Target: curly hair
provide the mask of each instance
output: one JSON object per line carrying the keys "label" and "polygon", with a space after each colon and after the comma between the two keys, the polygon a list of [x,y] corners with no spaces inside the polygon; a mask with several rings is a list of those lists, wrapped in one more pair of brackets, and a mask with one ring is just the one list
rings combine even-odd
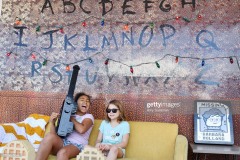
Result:
{"label": "curly hair", "polygon": [[91,101],[91,96],[83,92],[80,92],[76,94],[74,98],[74,101],[77,102],[80,97],[83,96],[87,96],[90,102],[91,102],[90,99]]}

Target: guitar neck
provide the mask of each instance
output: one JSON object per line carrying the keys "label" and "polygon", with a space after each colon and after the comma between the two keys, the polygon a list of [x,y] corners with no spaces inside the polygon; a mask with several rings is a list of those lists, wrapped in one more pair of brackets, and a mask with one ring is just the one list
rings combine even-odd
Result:
{"label": "guitar neck", "polygon": [[78,73],[78,72],[80,68],[78,65],[75,65],[73,68],[73,70],[71,79],[68,92],[67,96],[73,98],[73,96],[76,84]]}

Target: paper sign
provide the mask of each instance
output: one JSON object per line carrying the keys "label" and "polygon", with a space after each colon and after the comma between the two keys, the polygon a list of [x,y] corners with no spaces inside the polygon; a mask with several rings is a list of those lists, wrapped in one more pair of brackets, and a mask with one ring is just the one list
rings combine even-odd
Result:
{"label": "paper sign", "polygon": [[200,143],[219,144],[227,144],[231,145],[234,143],[232,115],[231,108],[231,103],[228,101],[214,101],[197,100],[195,103],[194,124],[194,129],[195,133],[194,138],[195,143]]}

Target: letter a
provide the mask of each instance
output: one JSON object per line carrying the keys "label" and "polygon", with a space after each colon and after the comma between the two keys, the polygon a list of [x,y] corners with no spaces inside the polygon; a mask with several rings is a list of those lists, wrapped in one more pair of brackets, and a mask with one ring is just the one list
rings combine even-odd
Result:
{"label": "letter a", "polygon": [[[52,13],[53,14],[54,14],[52,6],[50,2],[50,0],[45,0],[45,2],[41,11],[43,14],[43,10],[46,8],[49,8],[50,6]],[[49,3],[49,6],[46,5]]]}

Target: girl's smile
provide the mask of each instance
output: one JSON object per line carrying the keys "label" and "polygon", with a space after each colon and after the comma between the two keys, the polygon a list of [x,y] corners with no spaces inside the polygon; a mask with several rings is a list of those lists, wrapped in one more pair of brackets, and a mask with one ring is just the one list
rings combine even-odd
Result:
{"label": "girl's smile", "polygon": [[79,112],[85,114],[88,110],[90,106],[90,101],[88,97],[84,95],[80,97],[77,102],[78,106],[78,110],[81,111]]}
{"label": "girl's smile", "polygon": [[107,113],[109,118],[112,120],[116,120],[119,116],[120,115],[120,111],[119,111],[118,107],[113,104],[110,104],[108,108],[106,110]]}

